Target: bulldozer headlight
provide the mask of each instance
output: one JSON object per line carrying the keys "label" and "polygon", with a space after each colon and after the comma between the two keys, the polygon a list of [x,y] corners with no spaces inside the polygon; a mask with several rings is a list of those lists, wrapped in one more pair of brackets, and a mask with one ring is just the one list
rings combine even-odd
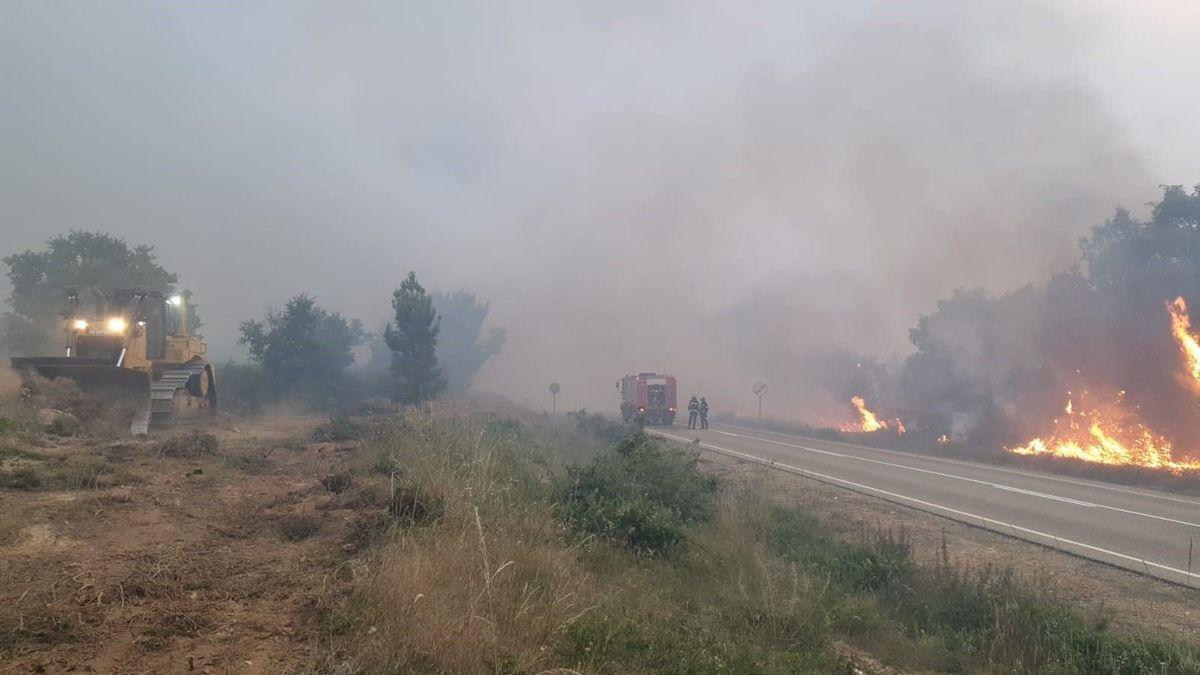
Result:
{"label": "bulldozer headlight", "polygon": [[111,333],[123,333],[127,328],[127,323],[123,318],[117,317],[113,317],[108,320],[106,326],[107,330]]}
{"label": "bulldozer headlight", "polygon": [[89,324],[86,320],[82,319],[77,319],[72,322],[72,326],[74,330],[81,331],[86,330]]}

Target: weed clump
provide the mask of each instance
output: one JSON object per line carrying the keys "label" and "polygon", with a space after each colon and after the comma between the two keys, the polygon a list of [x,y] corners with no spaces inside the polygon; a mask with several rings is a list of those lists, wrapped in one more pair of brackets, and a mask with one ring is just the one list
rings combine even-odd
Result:
{"label": "weed clump", "polygon": [[0,434],[11,434],[20,431],[21,427],[20,423],[15,420],[10,419],[6,417],[0,416]]}
{"label": "weed clump", "polygon": [[317,427],[312,433],[311,439],[316,442],[335,442],[362,439],[366,433],[366,428],[362,425],[355,422],[346,414],[333,415],[328,422]]}
{"label": "weed clump", "polygon": [[412,485],[402,484],[394,488],[390,497],[387,508],[389,515],[405,524],[412,525],[419,525],[435,521],[441,517],[445,510],[444,499],[439,495],[431,494]]}
{"label": "weed clump", "polygon": [[353,476],[348,472],[340,472],[338,473],[332,473],[325,476],[321,479],[321,485],[334,494],[341,494],[351,487],[353,483]]}
{"label": "weed clump", "polygon": [[598,536],[618,542],[635,551],[652,555],[665,554],[683,545],[686,540],[686,527],[709,519],[718,484],[717,478],[699,471],[698,454],[664,449],[659,442],[641,430],[621,442],[614,452],[597,457],[589,465],[568,467],[569,481],[563,496],[563,515],[570,526],[581,534]]}
{"label": "weed clump", "polygon": [[29,467],[20,467],[7,471],[0,471],[0,488],[16,489],[23,490],[34,490],[42,486],[42,481],[38,473]]}
{"label": "weed clump", "polygon": [[257,454],[228,455],[224,460],[225,465],[233,469],[252,475],[260,475],[268,473],[271,469],[271,463],[266,457]]}
{"label": "weed clump", "polygon": [[218,451],[218,440],[214,435],[196,431],[192,431],[188,433],[174,436],[158,442],[155,447],[156,454],[160,457],[191,458],[196,458],[207,455],[215,455]]}

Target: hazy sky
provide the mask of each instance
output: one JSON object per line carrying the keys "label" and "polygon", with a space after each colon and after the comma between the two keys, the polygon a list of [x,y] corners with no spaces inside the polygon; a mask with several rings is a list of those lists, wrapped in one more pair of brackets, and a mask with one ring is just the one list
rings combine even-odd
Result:
{"label": "hazy sky", "polygon": [[1138,211],[1162,183],[1200,183],[1200,88],[1200,2],[823,2],[369,3],[233,2],[7,2],[0,4],[0,254],[23,250],[70,229],[101,229],[157,248],[161,261],[196,292],[216,360],[236,354],[236,324],[303,291],[372,327],[386,317],[390,292],[411,268],[430,289],[471,289],[492,303],[493,321],[509,330],[506,352],[485,368],[480,385],[541,405],[549,380],[562,382],[564,405],[613,409],[612,382],[626,371],[671,368],[688,391],[706,391],[718,409],[750,408],[750,383],[767,379],[776,415],[803,417],[814,399],[801,364],[807,355],[839,348],[889,355],[907,350],[907,328],[940,297],[963,285],[1005,290],[1042,279],[1072,263],[1077,238],[1120,202]]}

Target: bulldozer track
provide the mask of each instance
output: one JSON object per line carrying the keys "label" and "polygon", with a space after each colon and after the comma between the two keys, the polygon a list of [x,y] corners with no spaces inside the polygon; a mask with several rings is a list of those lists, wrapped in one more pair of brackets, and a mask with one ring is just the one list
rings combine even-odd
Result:
{"label": "bulldozer track", "polygon": [[208,377],[210,365],[206,362],[201,361],[181,365],[165,370],[159,378],[151,382],[149,394],[143,407],[136,412],[130,430],[131,435],[147,434],[151,427],[169,426],[175,422],[175,414],[176,396],[179,391],[186,390],[189,382],[194,377]]}

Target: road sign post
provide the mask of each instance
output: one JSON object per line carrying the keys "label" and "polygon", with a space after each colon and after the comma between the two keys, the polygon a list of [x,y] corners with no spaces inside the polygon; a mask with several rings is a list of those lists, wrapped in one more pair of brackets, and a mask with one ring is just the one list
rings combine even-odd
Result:
{"label": "road sign post", "polygon": [[762,399],[767,390],[767,384],[759,382],[754,385],[753,390],[754,395],[758,398],[758,420],[761,424],[762,418]]}
{"label": "road sign post", "polygon": [[553,399],[553,413],[556,414],[557,412],[557,396],[561,390],[560,385],[556,382],[549,384],[549,391],[552,395]]}

